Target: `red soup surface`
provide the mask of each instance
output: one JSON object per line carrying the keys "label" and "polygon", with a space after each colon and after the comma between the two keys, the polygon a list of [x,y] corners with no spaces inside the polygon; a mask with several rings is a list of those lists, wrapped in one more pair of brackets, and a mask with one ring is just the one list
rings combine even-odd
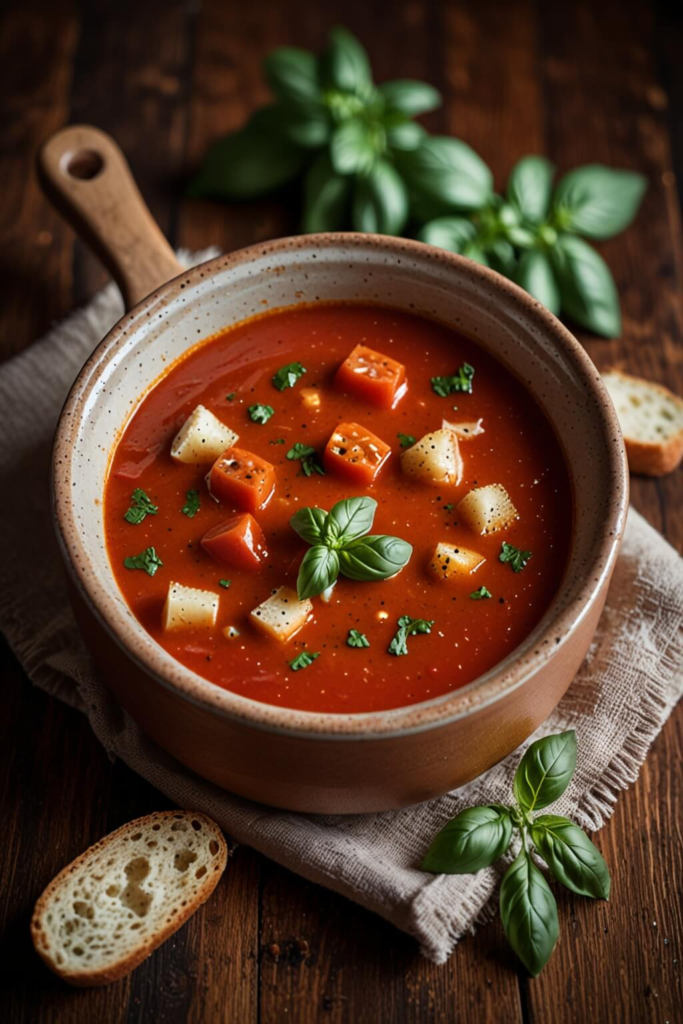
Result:
{"label": "red soup surface", "polygon": [[[571,487],[563,455],[549,423],[524,386],[474,342],[439,323],[394,310],[353,304],[320,304],[279,311],[246,321],[196,346],[149,392],[127,425],[113,456],[106,491],[105,509],[108,550],[117,582],[128,604],[152,638],[180,662],[220,687],[262,702],[308,711],[349,713],[395,708],[431,699],[468,684],[514,650],[538,622],[560,586],[573,527]],[[341,498],[370,495],[378,504],[371,533],[397,536],[413,545],[412,558],[396,577],[363,583],[340,575],[328,603],[314,596],[308,621],[285,642],[263,634],[249,614],[283,584],[295,589],[299,564],[308,546],[290,527],[290,517],[304,506],[330,510]],[[189,464],[170,457],[172,439],[199,404],[239,436],[229,443],[273,466],[275,489],[263,508],[239,506],[212,498],[205,480],[217,456]],[[400,456],[427,433],[441,429],[443,422],[479,424],[484,432],[459,437],[462,479],[437,485],[405,473]],[[493,484],[503,486],[518,515],[503,528],[481,536],[455,506],[471,489]],[[170,583],[211,592],[207,600],[219,603],[215,624],[164,631],[164,606]],[[353,481],[346,448],[337,460],[325,449],[339,424],[358,424],[357,434],[372,457],[372,435],[384,442],[375,460],[381,466]],[[446,579],[429,569],[438,543],[474,552],[474,571]],[[429,631],[408,636],[406,655],[388,651],[402,616],[434,622]],[[454,376],[465,363],[474,368],[470,393],[450,390],[448,381],[436,390],[431,378]],[[124,518],[138,487],[159,511]],[[128,561],[151,547],[162,564],[150,573]],[[293,385],[280,390],[272,380],[278,369],[299,362],[306,373],[277,378]],[[370,375],[356,390],[346,359],[360,345],[359,377]],[[532,555],[506,561],[499,560],[504,543]],[[286,456],[297,443],[316,450],[307,461]],[[204,535],[230,519],[225,535],[202,546]],[[251,554],[229,561],[244,536],[250,538]],[[295,671],[291,665],[304,650],[319,657]],[[365,636],[370,646],[349,646],[352,629]],[[362,356],[366,350],[388,357],[385,380],[380,359]],[[274,409],[254,413],[262,422],[254,421],[248,409],[259,404]]]}

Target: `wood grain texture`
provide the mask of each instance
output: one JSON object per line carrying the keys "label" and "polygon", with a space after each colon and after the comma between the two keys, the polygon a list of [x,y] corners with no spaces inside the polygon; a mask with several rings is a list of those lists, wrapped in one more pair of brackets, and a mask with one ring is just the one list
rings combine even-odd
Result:
{"label": "wood grain texture", "polygon": [[[444,91],[446,106],[428,117],[431,130],[457,133],[482,153],[502,187],[513,162],[525,152],[546,152],[561,170],[596,159],[646,172],[651,184],[642,214],[628,233],[601,247],[618,280],[624,308],[624,336],[614,343],[581,337],[598,365],[618,364],[683,390],[683,241],[678,181],[683,180],[683,21],[673,4],[539,4],[531,0],[395,1],[388,19],[369,3],[254,0],[249,5],[172,0],[60,3],[13,9],[0,30],[3,191],[0,198],[2,316],[0,359],[23,347],[106,279],[98,261],[73,243],[73,236],[44,202],[29,171],[39,142],[63,123],[90,121],[112,133],[121,145],[155,217],[174,244],[231,248],[295,230],[297,195],[238,207],[183,200],[183,184],[213,139],[240,124],[267,96],[258,63],[273,45],[288,43],[319,48],[328,24],[345,23],[366,41],[379,79],[401,76],[428,79]],[[658,739],[636,785],[622,796],[612,822],[595,837],[613,872],[613,897],[608,905],[560,895],[561,938],[554,958],[538,980],[527,980],[506,945],[499,921],[461,942],[448,964],[438,969],[420,958],[412,941],[365,911],[244,849],[238,850],[213,898],[181,931],[128,979],[103,991],[71,992],[43,969],[29,946],[28,924],[34,900],[55,872],[97,838],[133,817],[168,806],[164,798],[123,766],[110,764],[81,716],[32,690],[8,650],[1,649],[5,710],[0,726],[4,841],[0,846],[1,971],[0,1018],[3,1022],[255,1022],[471,1022],[675,1021],[681,1009],[683,839],[681,835],[683,712],[676,712]],[[683,547],[683,473],[658,481],[634,480],[633,503],[679,548]]]}

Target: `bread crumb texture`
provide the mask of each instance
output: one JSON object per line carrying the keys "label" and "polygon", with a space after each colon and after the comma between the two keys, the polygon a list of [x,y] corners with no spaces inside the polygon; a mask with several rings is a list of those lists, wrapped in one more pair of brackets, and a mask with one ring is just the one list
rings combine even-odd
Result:
{"label": "bread crumb texture", "polygon": [[203,814],[184,811],[159,812],[133,821],[101,840],[60,872],[37,901],[31,925],[32,939],[36,950],[50,968],[66,980],[77,985],[96,985],[114,981],[128,973],[186,921],[213,891],[227,863],[227,846],[218,826]]}
{"label": "bread crumb texture", "polygon": [[618,371],[611,371],[603,375],[603,379],[614,405],[624,437],[630,469],[634,472],[650,475],[661,475],[675,469],[683,456],[683,400],[665,387]]}

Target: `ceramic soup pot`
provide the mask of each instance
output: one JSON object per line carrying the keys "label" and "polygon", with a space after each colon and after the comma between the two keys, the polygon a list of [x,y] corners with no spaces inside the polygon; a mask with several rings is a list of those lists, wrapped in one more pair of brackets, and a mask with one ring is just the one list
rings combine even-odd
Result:
{"label": "ceramic soup pot", "polygon": [[[570,685],[592,640],[616,559],[627,511],[628,477],[623,443],[615,414],[595,366],[567,329],[535,300],[505,278],[469,260],[415,241],[350,233],[307,235],[257,244],[184,272],[148,213],[117,145],[98,129],[80,126],[64,129],[46,143],[39,157],[39,173],[46,192],[102,257],[121,288],[128,311],[97,347],[72,386],[55,435],[53,470],[54,519],[78,621],[98,669],[119,703],[157,744],[200,775],[246,798],[297,811],[331,813],[380,811],[420,802],[466,783],[512,751],[544,721]],[[417,312],[450,324],[488,350],[526,384],[556,431],[568,464],[573,489],[574,529],[565,578],[543,619],[521,645],[493,669],[462,689],[419,704],[385,712],[345,715],[302,712],[256,702],[213,685],[176,661],[151,639],[129,609],[114,580],[105,548],[102,499],[111,453],[122,428],[148,389],[197,341],[260,311],[325,300],[365,301]]]}

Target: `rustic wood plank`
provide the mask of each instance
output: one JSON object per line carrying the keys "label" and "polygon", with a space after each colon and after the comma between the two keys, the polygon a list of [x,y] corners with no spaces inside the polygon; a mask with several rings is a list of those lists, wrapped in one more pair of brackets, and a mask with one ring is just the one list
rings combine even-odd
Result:
{"label": "rustic wood plank", "polygon": [[0,144],[0,176],[3,183],[0,223],[0,304],[5,320],[0,359],[4,359],[28,345],[45,331],[53,320],[63,316],[70,308],[72,235],[43,197],[33,172],[33,158],[42,140],[62,124],[67,114],[73,52],[78,38],[78,22],[72,0],[59,0],[40,16],[28,9],[17,7],[0,32],[0,119],[3,125]]}
{"label": "rustic wood plank", "polygon": [[[140,4],[128,0],[114,8],[105,0],[93,0],[83,7],[81,41],[76,55],[70,121],[93,124],[112,134],[125,153],[140,189],[164,234],[173,240],[177,210],[182,187],[181,176],[188,112],[188,99],[195,24],[198,8],[181,0],[153,0]],[[107,275],[99,262],[82,243],[77,241],[75,267],[75,301],[79,305],[107,280]]]}
{"label": "rustic wood plank", "polygon": [[[681,356],[682,321],[680,216],[671,164],[666,110],[667,100],[652,62],[654,26],[647,5],[584,5],[560,9],[545,4],[541,14],[541,44],[547,112],[548,153],[562,169],[593,160],[644,171],[651,183],[641,216],[627,233],[600,247],[614,272],[622,298],[624,321],[623,338],[606,342],[579,335],[599,367],[618,365],[683,391]],[[679,708],[656,743],[636,786],[621,798],[614,818],[596,838],[613,872],[613,894],[609,906],[575,898],[568,894],[560,895],[561,939],[554,957],[539,979],[525,983],[525,1000],[530,1020],[614,1019],[632,1021],[675,1019],[683,997],[679,967],[671,936],[681,935],[681,909],[674,882],[682,875],[679,811],[683,799],[677,763],[683,717]],[[632,480],[632,503],[679,548],[683,543],[683,524],[674,512],[683,498],[683,481],[680,472],[660,481]]]}

